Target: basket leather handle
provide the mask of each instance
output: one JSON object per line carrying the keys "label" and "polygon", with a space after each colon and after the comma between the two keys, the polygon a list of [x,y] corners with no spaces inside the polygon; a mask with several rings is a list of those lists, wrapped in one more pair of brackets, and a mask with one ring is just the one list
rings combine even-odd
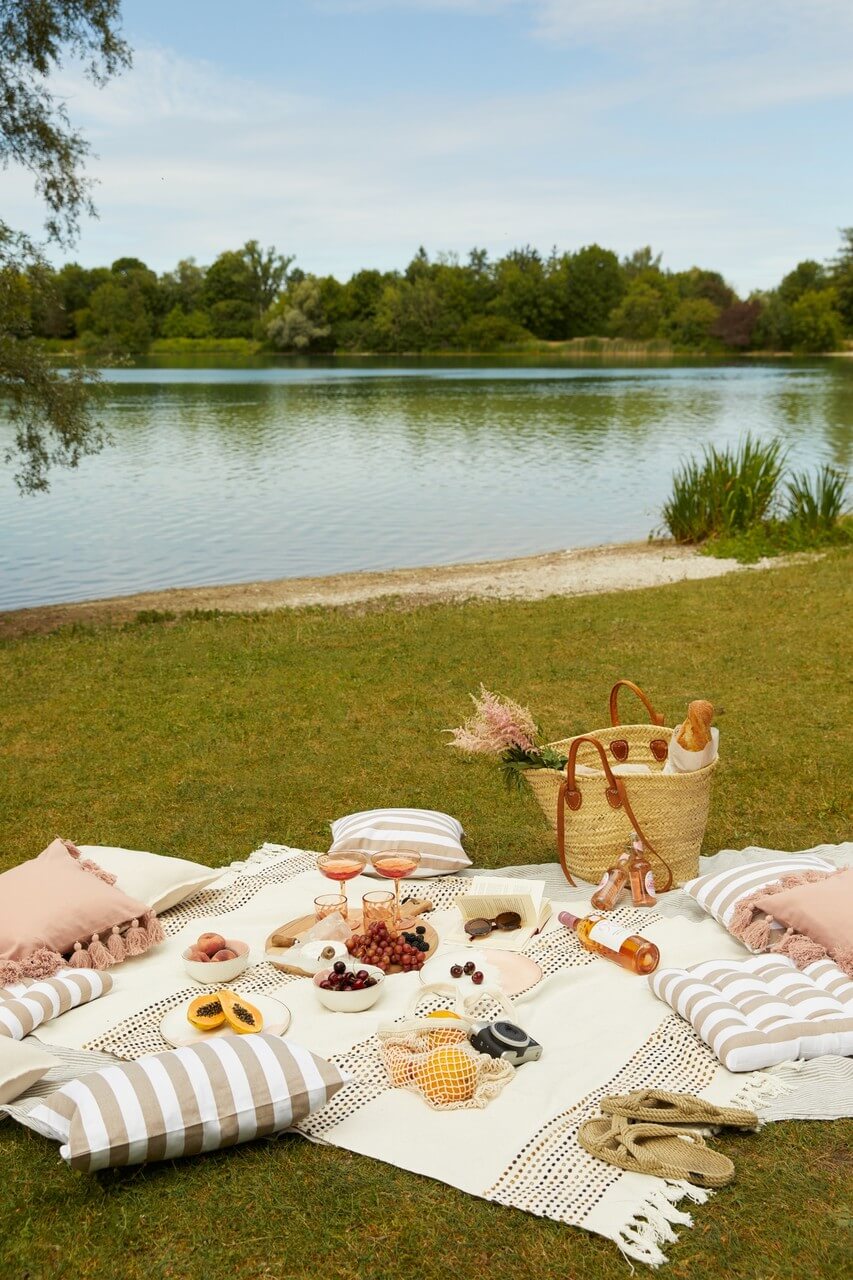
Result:
{"label": "basket leather handle", "polygon": [[623,809],[634,830],[642,841],[645,848],[656,857],[666,870],[667,880],[659,891],[666,892],[673,886],[673,875],[671,867],[658,852],[644,834],[630,804],[624,780],[614,775],[603,746],[597,739],[583,735],[573,739],[570,746],[566,767],[566,777],[560,787],[557,804],[557,838],[559,859],[565,876],[569,883],[576,887],[567,865],[565,843],[565,807],[575,811],[582,806],[582,795],[576,781],[576,757],[581,743],[590,743],[598,752],[606,779],[605,796],[609,805],[615,809]]}
{"label": "basket leather handle", "polygon": [[664,722],[664,715],[656,711],[649,698],[643,690],[635,683],[627,679],[620,679],[612,686],[609,697],[610,724],[617,727],[621,723],[618,712],[618,697],[620,688],[624,686],[631,690],[645,705],[652,723],[658,726],[662,726]]}

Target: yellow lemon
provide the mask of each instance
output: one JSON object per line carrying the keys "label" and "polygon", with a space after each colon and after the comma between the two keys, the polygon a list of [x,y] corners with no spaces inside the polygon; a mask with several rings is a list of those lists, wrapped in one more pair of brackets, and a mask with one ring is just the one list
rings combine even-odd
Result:
{"label": "yellow lemon", "polygon": [[477,1064],[469,1054],[460,1048],[444,1047],[433,1050],[417,1069],[416,1080],[418,1086],[427,1098],[436,1103],[445,1104],[465,1101],[471,1098],[474,1092],[477,1076]]}
{"label": "yellow lemon", "polygon": [[459,1019],[459,1015],[451,1010],[441,1009],[427,1014],[426,1017],[433,1018],[445,1017],[450,1018]]}

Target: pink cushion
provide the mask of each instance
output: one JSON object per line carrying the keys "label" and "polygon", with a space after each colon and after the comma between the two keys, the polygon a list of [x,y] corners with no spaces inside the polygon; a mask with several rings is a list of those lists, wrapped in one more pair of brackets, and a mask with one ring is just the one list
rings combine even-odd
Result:
{"label": "pink cushion", "polygon": [[853,953],[853,866],[815,882],[796,885],[774,894],[766,894],[755,899],[755,906],[781,924],[816,942],[831,956],[837,959]]}
{"label": "pink cushion", "polygon": [[0,960],[21,960],[42,946],[63,954],[70,952],[77,940],[85,944],[93,934],[107,935],[112,928],[145,916],[149,909],[146,904],[129,897],[118,888],[84,869],[60,839],[56,839],[37,857],[0,874]]}

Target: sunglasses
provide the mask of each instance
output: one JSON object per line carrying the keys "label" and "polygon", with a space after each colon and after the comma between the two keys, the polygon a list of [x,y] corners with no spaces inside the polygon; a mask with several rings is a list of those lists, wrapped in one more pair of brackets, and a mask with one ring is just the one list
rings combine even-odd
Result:
{"label": "sunglasses", "polygon": [[484,938],[490,935],[494,929],[501,931],[511,931],[521,927],[521,917],[519,913],[512,911],[507,911],[498,914],[494,919],[476,918],[465,923],[464,929],[470,938]]}

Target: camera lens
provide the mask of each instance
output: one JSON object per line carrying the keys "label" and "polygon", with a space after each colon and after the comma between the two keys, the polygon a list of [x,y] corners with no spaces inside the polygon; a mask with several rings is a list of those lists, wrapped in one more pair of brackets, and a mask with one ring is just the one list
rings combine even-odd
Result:
{"label": "camera lens", "polygon": [[493,1024],[491,1029],[496,1040],[510,1048],[517,1049],[526,1045],[529,1041],[529,1036],[519,1027],[506,1021],[498,1021]]}

